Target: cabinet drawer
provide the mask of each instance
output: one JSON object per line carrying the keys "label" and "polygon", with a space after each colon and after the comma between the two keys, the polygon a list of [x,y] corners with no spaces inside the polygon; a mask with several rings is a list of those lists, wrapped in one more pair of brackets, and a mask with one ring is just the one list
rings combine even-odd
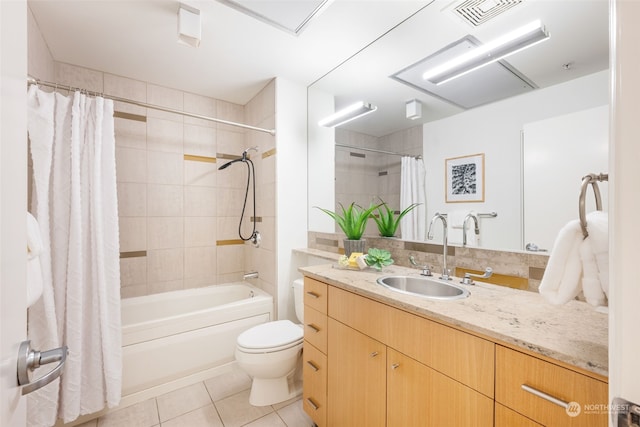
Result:
{"label": "cabinet drawer", "polygon": [[327,314],[328,285],[311,278],[305,276],[304,281],[304,304],[322,313]]}
{"label": "cabinet drawer", "polygon": [[304,343],[303,358],[303,408],[305,411],[319,427],[324,427],[326,424],[326,418],[327,410],[326,406],[327,398],[327,356],[307,342]]}
{"label": "cabinet drawer", "polygon": [[[607,425],[607,413],[606,409],[608,400],[608,385],[604,382],[597,380],[546,361],[500,346],[496,346],[496,401],[514,410],[535,421],[547,426],[575,426],[586,427]],[[561,405],[568,404],[568,408]]]}
{"label": "cabinet drawer", "polygon": [[327,316],[324,314],[308,306],[305,306],[304,318],[304,339],[310,343],[323,353],[327,354]]}

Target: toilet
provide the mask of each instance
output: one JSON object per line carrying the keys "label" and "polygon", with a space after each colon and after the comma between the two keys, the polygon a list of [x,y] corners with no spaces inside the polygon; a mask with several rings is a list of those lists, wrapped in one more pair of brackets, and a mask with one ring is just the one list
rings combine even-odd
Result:
{"label": "toilet", "polygon": [[[252,386],[249,400],[251,405],[258,406],[272,405],[295,397],[300,394],[301,390],[300,372],[303,341],[303,327],[288,320],[278,320],[257,325],[238,335],[235,356],[238,366],[252,378]],[[303,322],[303,279],[296,279],[293,284],[295,311],[297,318]]]}

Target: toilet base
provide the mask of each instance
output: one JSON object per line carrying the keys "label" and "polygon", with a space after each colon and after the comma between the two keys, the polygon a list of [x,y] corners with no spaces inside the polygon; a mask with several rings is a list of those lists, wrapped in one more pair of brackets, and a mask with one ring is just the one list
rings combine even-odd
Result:
{"label": "toilet base", "polygon": [[282,402],[298,396],[302,393],[302,381],[295,375],[291,374],[286,377],[274,379],[267,379],[253,378],[251,390],[249,399],[249,403],[254,406],[266,406]]}

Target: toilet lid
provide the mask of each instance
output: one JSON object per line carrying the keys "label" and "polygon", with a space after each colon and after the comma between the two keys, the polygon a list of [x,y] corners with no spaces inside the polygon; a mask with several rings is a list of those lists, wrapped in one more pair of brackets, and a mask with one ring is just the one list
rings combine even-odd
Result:
{"label": "toilet lid", "polygon": [[248,349],[268,349],[287,345],[303,339],[303,331],[301,327],[288,320],[279,320],[281,321],[268,322],[253,327],[239,335],[237,340],[238,346]]}

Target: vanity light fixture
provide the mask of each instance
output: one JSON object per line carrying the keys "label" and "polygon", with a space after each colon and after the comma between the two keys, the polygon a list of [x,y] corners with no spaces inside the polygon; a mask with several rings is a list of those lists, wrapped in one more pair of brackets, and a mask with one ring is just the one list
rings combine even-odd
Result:
{"label": "vanity light fixture", "polygon": [[514,30],[492,41],[477,47],[462,55],[456,57],[442,64],[436,66],[423,73],[423,79],[429,81],[434,84],[439,85],[471,72],[527,48],[549,39],[549,34],[539,19]]}
{"label": "vanity light fixture", "polygon": [[318,122],[318,126],[330,127],[334,127],[348,122],[375,111],[377,107],[362,101],[356,103],[342,109],[326,117]]}
{"label": "vanity light fixture", "polygon": [[200,10],[190,6],[181,3],[178,10],[178,41],[179,43],[194,47],[198,47],[201,39],[201,21]]}

